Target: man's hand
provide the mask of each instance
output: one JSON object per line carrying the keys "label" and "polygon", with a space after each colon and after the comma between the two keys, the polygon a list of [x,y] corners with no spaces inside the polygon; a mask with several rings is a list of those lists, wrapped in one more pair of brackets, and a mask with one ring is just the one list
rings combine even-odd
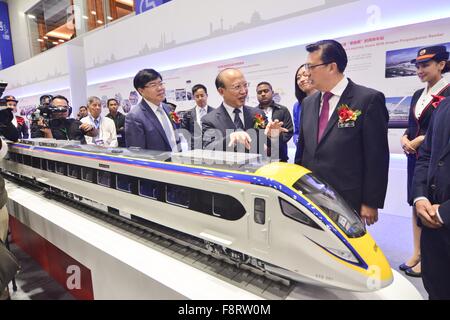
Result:
{"label": "man's hand", "polygon": [[251,138],[247,132],[243,131],[237,131],[239,132],[235,132],[231,133],[230,138],[230,142],[228,146],[231,147],[237,144],[244,144],[246,149],[248,149],[248,151],[251,147],[251,142],[252,142]]}
{"label": "man's hand", "polygon": [[285,133],[289,131],[289,130],[283,127],[282,127],[284,123],[279,121],[277,118],[276,120],[272,121],[271,122],[270,120],[265,129],[265,135],[267,135],[269,137],[277,137],[281,134],[279,133]]}
{"label": "man's hand", "polygon": [[362,203],[360,212],[362,221],[368,226],[373,224],[378,221],[378,209],[370,207]]}
{"label": "man's hand", "polygon": [[88,123],[82,123],[79,127],[83,134],[92,137],[96,137],[98,132],[93,125],[92,125]]}
{"label": "man's hand", "polygon": [[411,141],[408,139],[406,135],[403,135],[401,139],[401,145],[403,150],[405,154],[409,155],[410,154],[414,154],[416,153],[416,149],[411,145]]}
{"label": "man's hand", "polygon": [[418,217],[420,218],[423,224],[427,227],[435,229],[442,227],[442,225],[439,221],[436,212],[439,205],[431,205],[430,201],[426,199],[423,199],[416,201],[415,206]]}

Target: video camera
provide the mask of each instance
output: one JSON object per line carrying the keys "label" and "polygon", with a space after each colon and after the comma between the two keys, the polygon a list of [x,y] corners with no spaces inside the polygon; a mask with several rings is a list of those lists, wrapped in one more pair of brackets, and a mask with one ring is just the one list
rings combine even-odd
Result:
{"label": "video camera", "polygon": [[48,95],[44,95],[40,97],[40,104],[33,113],[30,114],[29,118],[33,123],[37,123],[38,121],[42,119],[43,125],[45,127],[49,127],[50,121],[55,113],[60,113],[65,112],[69,110],[69,108],[63,107],[56,107],[52,106],[51,102],[54,96]]}

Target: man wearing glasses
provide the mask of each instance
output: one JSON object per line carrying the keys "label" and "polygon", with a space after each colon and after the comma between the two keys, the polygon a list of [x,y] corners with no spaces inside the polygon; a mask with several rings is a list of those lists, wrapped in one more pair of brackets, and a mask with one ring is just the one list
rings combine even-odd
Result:
{"label": "man wearing glasses", "polygon": [[341,44],[333,40],[324,40],[307,46],[308,56],[305,68],[312,85],[318,92],[304,99],[300,129],[300,138],[298,142],[295,163],[305,166],[313,172],[320,178],[329,183],[360,215],[363,221],[369,226],[378,220],[378,209],[383,207],[387,188],[389,161],[389,151],[387,135],[389,117],[383,93],[356,84],[345,77],[343,73],[347,64],[347,55]]}
{"label": "man wearing glasses", "polygon": [[267,120],[263,112],[258,108],[245,106],[245,102],[248,94],[248,88],[249,84],[240,70],[229,68],[220,72],[216,78],[215,83],[217,89],[219,93],[223,98],[223,103],[218,108],[204,116],[202,120],[203,144],[205,148],[210,149],[229,151],[241,151],[249,150],[256,153],[265,153],[262,148],[258,148],[259,143],[257,138],[259,129],[263,129],[265,134],[270,137],[272,136],[278,139],[278,134],[289,131],[282,127],[284,123],[277,120],[271,121],[266,125]]}
{"label": "man wearing glasses", "polygon": [[156,71],[152,69],[143,69],[137,73],[134,79],[134,87],[142,97],[142,99],[139,104],[132,108],[130,112],[126,115],[125,124],[125,134],[127,147],[137,147],[144,149],[163,151],[171,151],[175,152],[179,151],[179,144],[180,140],[178,134],[175,129],[175,124],[171,119],[170,114],[171,110],[169,106],[163,103],[165,96],[165,91],[164,82],[162,82],[162,76]]}

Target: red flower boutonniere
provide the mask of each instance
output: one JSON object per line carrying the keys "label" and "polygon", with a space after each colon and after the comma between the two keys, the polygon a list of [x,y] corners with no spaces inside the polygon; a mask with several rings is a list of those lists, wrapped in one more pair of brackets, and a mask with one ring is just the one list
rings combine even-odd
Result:
{"label": "red flower boutonniere", "polygon": [[338,125],[339,128],[353,127],[355,126],[355,122],[360,115],[361,115],[361,111],[359,110],[355,110],[351,109],[348,105],[344,104],[342,104],[338,109],[339,122]]}
{"label": "red flower boutonniere", "polygon": [[16,120],[18,125],[23,126],[25,122],[25,119],[23,117],[17,116],[16,115]]}
{"label": "red flower boutonniere", "polygon": [[439,106],[440,102],[446,98],[447,97],[436,95],[432,95],[433,99],[432,101],[432,105],[435,109]]}
{"label": "red flower boutonniere", "polygon": [[266,125],[264,117],[261,114],[257,113],[254,118],[253,127],[255,129],[264,129]]}
{"label": "red flower boutonniere", "polygon": [[169,114],[171,121],[177,125],[179,125],[181,122],[181,120],[177,113],[173,111],[172,110]]}

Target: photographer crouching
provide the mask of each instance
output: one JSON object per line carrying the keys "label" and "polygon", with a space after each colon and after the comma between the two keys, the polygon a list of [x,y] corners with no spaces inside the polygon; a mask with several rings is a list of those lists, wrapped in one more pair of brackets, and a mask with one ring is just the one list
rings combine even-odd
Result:
{"label": "photographer crouching", "polygon": [[71,112],[71,108],[66,97],[59,95],[52,97],[50,104],[47,106],[40,106],[32,115],[31,134],[31,138],[53,138],[57,140],[77,140],[84,144],[86,143],[84,135],[95,136],[95,127],[83,125],[78,119],[68,118]]}
{"label": "photographer crouching", "polygon": [[[0,99],[0,136],[3,136],[0,140],[0,157],[5,157],[8,147],[3,137],[12,141],[17,141],[19,138],[19,132],[12,122],[14,117],[12,109],[8,107],[6,99]],[[8,198],[3,177],[0,174],[0,234],[1,246],[5,242],[8,230],[8,213],[6,203]],[[0,284],[0,300],[9,299],[9,292],[7,284]],[[7,84],[0,82],[0,98]],[[1,258],[0,263],[2,263]]]}

